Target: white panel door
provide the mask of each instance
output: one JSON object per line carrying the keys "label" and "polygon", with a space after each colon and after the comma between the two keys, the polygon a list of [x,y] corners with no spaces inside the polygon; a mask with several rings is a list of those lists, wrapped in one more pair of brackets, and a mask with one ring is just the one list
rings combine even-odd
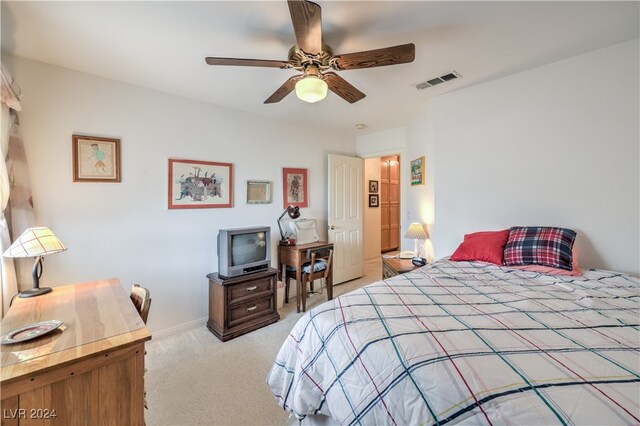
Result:
{"label": "white panel door", "polygon": [[363,186],[364,160],[359,158],[328,154],[328,240],[334,244],[333,280],[336,284],[364,276],[363,235]]}

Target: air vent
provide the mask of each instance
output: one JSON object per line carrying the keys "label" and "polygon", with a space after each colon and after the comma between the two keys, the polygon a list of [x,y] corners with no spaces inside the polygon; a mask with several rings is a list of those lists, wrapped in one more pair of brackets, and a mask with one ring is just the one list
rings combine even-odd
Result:
{"label": "air vent", "polygon": [[422,90],[433,86],[453,80],[463,77],[455,71],[451,71],[451,72],[435,78],[416,84],[415,85],[418,90]]}

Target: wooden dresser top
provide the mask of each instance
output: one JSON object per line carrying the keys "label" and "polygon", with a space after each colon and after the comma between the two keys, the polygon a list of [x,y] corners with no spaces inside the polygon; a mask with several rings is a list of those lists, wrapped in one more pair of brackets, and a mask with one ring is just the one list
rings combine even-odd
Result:
{"label": "wooden dresser top", "polygon": [[71,362],[117,348],[133,345],[150,339],[151,335],[139,315],[125,290],[116,278],[54,288],[52,293],[30,298],[16,298],[8,312],[1,322],[2,333],[33,323],[51,320],[60,320],[65,324],[59,329],[41,337],[22,343],[0,346],[0,384],[4,384],[29,374],[43,372],[62,364]]}

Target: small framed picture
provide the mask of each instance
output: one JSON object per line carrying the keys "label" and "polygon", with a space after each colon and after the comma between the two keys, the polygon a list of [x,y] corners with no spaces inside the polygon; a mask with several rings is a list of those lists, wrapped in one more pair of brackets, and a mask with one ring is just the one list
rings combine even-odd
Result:
{"label": "small framed picture", "polygon": [[267,204],[271,203],[271,181],[247,181],[247,204]]}
{"label": "small framed picture", "polygon": [[307,169],[295,168],[283,168],[283,208],[286,208],[290,205],[301,207],[308,207],[309,200],[308,197],[308,177]]}
{"label": "small framed picture", "polygon": [[233,164],[226,163],[180,159],[169,159],[169,174],[168,209],[215,208],[226,208],[233,207]]}
{"label": "small framed picture", "polygon": [[369,192],[372,193],[377,194],[378,192],[378,181],[376,180],[369,180]]}
{"label": "small framed picture", "polygon": [[369,207],[379,207],[379,195],[377,194],[369,194]]}
{"label": "small framed picture", "polygon": [[422,156],[410,162],[410,172],[411,186],[417,185],[421,185],[425,184],[425,158],[426,157]]}
{"label": "small framed picture", "polygon": [[88,136],[78,135],[72,135],[72,142],[73,172],[73,182],[121,182],[120,169],[120,140],[118,139]]}

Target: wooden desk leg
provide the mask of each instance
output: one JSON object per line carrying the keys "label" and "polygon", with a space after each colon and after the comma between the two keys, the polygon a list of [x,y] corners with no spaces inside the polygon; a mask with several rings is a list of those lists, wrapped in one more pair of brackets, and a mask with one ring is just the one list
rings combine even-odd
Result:
{"label": "wooden desk leg", "polygon": [[296,266],[296,285],[297,290],[296,294],[297,300],[297,312],[300,313],[301,300],[304,300],[302,294],[303,291],[301,283],[301,271],[302,265],[299,260],[298,262],[298,266]]}
{"label": "wooden desk leg", "polygon": [[305,282],[302,282],[302,274],[301,276],[301,286],[302,292],[301,290],[302,304],[302,311],[305,312],[306,312],[306,301],[307,297],[306,284]]}
{"label": "wooden desk leg", "polygon": [[280,281],[282,281],[283,275],[282,271],[283,265],[281,261],[281,249],[279,245],[277,252],[277,258],[278,272],[277,279]]}
{"label": "wooden desk leg", "polygon": [[[332,270],[331,270],[328,275],[326,281],[327,292],[328,300],[332,300],[333,298],[333,277]],[[332,264],[331,267],[332,269]]]}

